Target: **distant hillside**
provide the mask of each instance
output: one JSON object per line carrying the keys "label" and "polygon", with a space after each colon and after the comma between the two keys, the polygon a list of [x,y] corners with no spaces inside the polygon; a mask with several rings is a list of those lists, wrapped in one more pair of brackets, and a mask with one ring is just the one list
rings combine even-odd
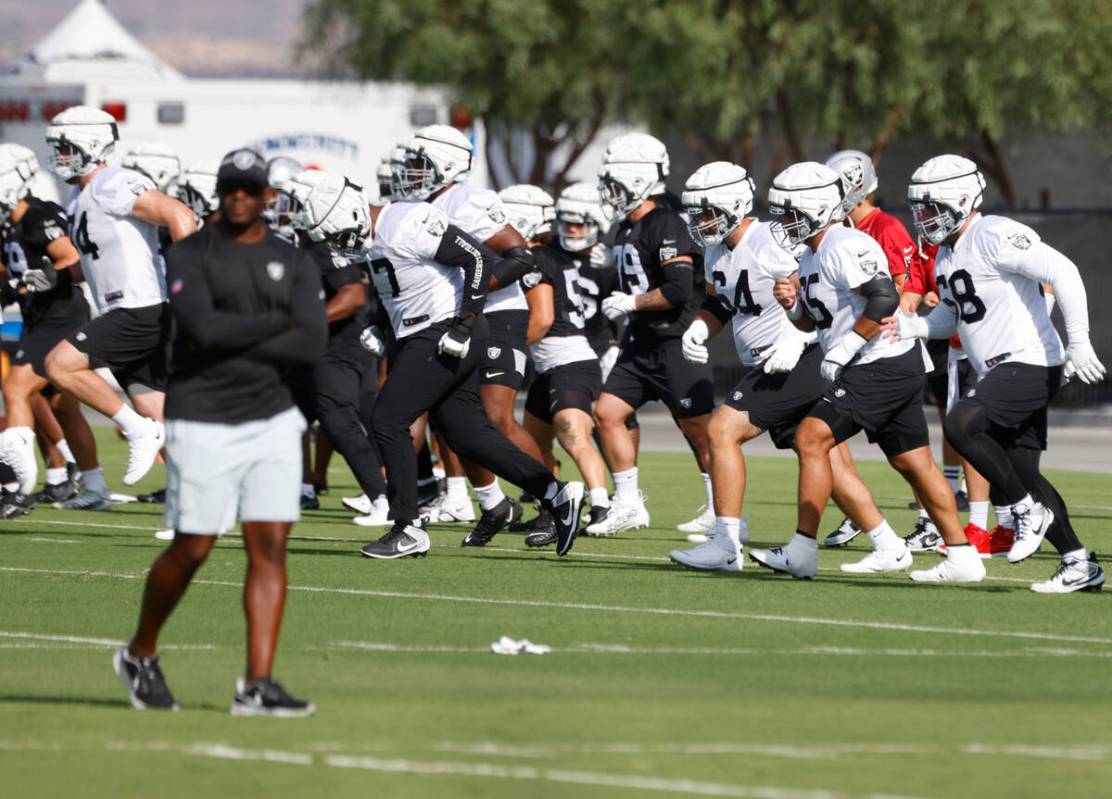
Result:
{"label": "distant hillside", "polygon": [[[197,75],[287,74],[296,70],[292,60],[293,43],[299,32],[302,0],[187,0],[183,2],[140,0],[108,0],[107,6],[123,25],[170,64],[188,74]],[[0,30],[0,64],[11,62],[52,29],[76,4],[77,0],[35,0],[28,2],[4,0]]]}

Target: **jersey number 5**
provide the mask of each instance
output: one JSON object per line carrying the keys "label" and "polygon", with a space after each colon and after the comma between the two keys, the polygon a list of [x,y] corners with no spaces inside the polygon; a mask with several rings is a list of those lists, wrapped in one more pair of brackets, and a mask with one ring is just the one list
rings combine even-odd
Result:
{"label": "jersey number 5", "polygon": [[78,225],[75,232],[75,243],[82,254],[91,255],[93,260],[99,260],[99,248],[90,238],[88,233],[87,212],[82,212]]}
{"label": "jersey number 5", "polygon": [[[950,276],[948,283],[949,290],[957,305],[960,318],[963,323],[974,323],[979,321],[985,316],[986,308],[984,303],[976,294],[974,283],[968,271],[963,269],[955,270]],[[941,287],[947,287],[947,281],[945,276],[939,275],[938,282]]]}
{"label": "jersey number 5", "polygon": [[382,275],[385,274],[391,296],[397,296],[401,291],[392,262],[388,259],[384,258],[378,258],[371,261],[372,278],[379,293],[383,294],[383,288],[380,284]]}
{"label": "jersey number 5", "polygon": [[823,303],[813,295],[813,288],[819,281],[819,277],[817,273],[808,275],[802,279],[803,299],[805,305],[815,324],[817,329],[828,329],[832,324],[833,318]]}
{"label": "jersey number 5", "polygon": [[[761,306],[754,302],[749,286],[748,270],[742,269],[739,274],[735,289],[732,308],[735,313],[745,315],[759,316],[762,310]],[[718,290],[719,298],[724,299],[727,282],[725,273],[719,270],[713,270],[712,277],[715,285]]]}

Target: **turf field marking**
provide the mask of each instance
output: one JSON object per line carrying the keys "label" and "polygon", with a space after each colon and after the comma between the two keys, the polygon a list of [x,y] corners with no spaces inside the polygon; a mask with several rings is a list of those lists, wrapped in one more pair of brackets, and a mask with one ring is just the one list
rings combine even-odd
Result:
{"label": "turf field marking", "polygon": [[[0,639],[13,639],[62,645],[75,646],[83,646],[101,648],[117,648],[127,643],[122,640],[20,631],[0,631]],[[173,644],[160,647],[165,649],[192,650],[214,650],[219,648],[211,644]],[[4,648],[49,648],[43,645],[25,644],[16,644],[12,645],[0,644]]]}
{"label": "turf field marking", "polygon": [[32,537],[27,540],[34,542],[62,544],[77,544],[82,543],[78,540],[74,539],[59,539],[40,537]]}
{"label": "turf field marking", "polygon": [[[500,606],[593,611],[620,614],[638,614],[783,623],[895,631],[934,635],[949,635],[1079,643],[1112,644],[1112,638],[1093,636],[1080,636],[1024,631],[987,630],[846,619],[669,608],[637,607],[598,604],[433,594],[332,587],[288,585],[289,591],[425,601],[496,605]],[[68,576],[102,577],[130,580],[145,580],[145,574],[116,573],[103,571],[63,570],[2,566],[0,572]],[[195,579],[192,584],[242,589],[242,582]]]}

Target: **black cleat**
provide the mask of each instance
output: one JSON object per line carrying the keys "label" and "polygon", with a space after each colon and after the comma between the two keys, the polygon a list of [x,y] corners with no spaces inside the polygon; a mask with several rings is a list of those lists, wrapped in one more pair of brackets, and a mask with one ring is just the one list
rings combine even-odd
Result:
{"label": "black cleat", "polygon": [[529,533],[542,532],[549,529],[553,526],[553,521],[550,513],[544,507],[540,508],[537,516],[527,521],[518,521],[510,524],[508,528],[510,532],[531,534]]}
{"label": "black cleat", "polygon": [[461,543],[461,547],[478,547],[485,546],[499,532],[508,526],[521,519],[523,512],[522,506],[511,498],[505,497],[495,508],[483,512],[476,526],[465,538]]}
{"label": "black cleat", "polygon": [[603,507],[595,507],[591,506],[588,517],[585,524],[588,526],[601,522],[606,516],[609,510],[609,506]]}
{"label": "black cleat", "polygon": [[557,554],[561,556],[566,555],[571,549],[579,529],[580,523],[580,511],[584,494],[584,484],[580,482],[570,482],[561,484],[557,494],[551,501],[545,503],[553,518],[556,532]]}
{"label": "black cleat", "polygon": [[955,495],[955,499],[958,512],[968,512],[970,509],[968,496],[966,490],[959,490]]}
{"label": "black cleat", "polygon": [[36,505],[38,500],[37,496],[24,495],[5,491],[0,502],[0,519],[10,519],[30,514]]}
{"label": "black cleat", "polygon": [[41,502],[49,504],[56,502],[64,502],[76,496],[81,490],[81,483],[67,478],[66,480],[60,483],[52,485],[44,485],[43,489],[35,497],[36,502]]}
{"label": "black cleat", "polygon": [[236,716],[267,716],[285,718],[307,717],[315,714],[315,707],[312,703],[295,699],[289,695],[281,684],[269,678],[262,678],[255,681],[254,685],[248,689],[243,680],[237,680],[235,696],[230,707],[230,714]]}
{"label": "black cleat", "polygon": [[441,496],[440,486],[437,479],[433,478],[425,482],[418,481],[417,502],[419,507],[427,506],[438,501]]}
{"label": "black cleat", "polygon": [[168,688],[159,665],[159,658],[137,658],[129,654],[126,644],[117,650],[113,657],[113,667],[128,691],[132,706],[138,709],[179,710],[178,706]]}
{"label": "black cleat", "polygon": [[319,499],[314,495],[302,493],[300,497],[300,510],[315,510],[320,509]]}
{"label": "black cleat", "polygon": [[526,536],[525,542],[528,547],[535,548],[541,548],[549,546],[557,542],[557,535],[555,523],[553,520],[548,529],[541,531],[534,532]]}
{"label": "black cleat", "polygon": [[164,504],[166,499],[166,488],[162,488],[153,492],[144,494],[139,494],[137,497],[137,501],[141,503],[152,504]]}
{"label": "black cleat", "polygon": [[423,519],[416,523],[395,522],[394,526],[380,539],[367,544],[360,549],[363,556],[375,559],[397,559],[405,557],[418,557],[427,556],[431,544],[427,531],[426,523]]}

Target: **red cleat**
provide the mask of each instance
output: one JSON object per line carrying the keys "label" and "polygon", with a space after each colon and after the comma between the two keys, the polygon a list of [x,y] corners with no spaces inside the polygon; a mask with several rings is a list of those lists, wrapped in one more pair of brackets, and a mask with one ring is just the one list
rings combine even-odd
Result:
{"label": "red cleat", "polygon": [[[964,531],[965,535],[969,542],[978,552],[982,558],[987,558],[991,557],[993,551],[992,546],[991,534],[983,528],[977,525],[970,523],[965,527]],[[1008,548],[1010,551],[1010,543]]]}
{"label": "red cleat", "polygon": [[1014,530],[1010,528],[1004,527],[997,525],[989,534],[990,539],[989,548],[991,556],[1006,555],[1012,547],[1014,542]]}

